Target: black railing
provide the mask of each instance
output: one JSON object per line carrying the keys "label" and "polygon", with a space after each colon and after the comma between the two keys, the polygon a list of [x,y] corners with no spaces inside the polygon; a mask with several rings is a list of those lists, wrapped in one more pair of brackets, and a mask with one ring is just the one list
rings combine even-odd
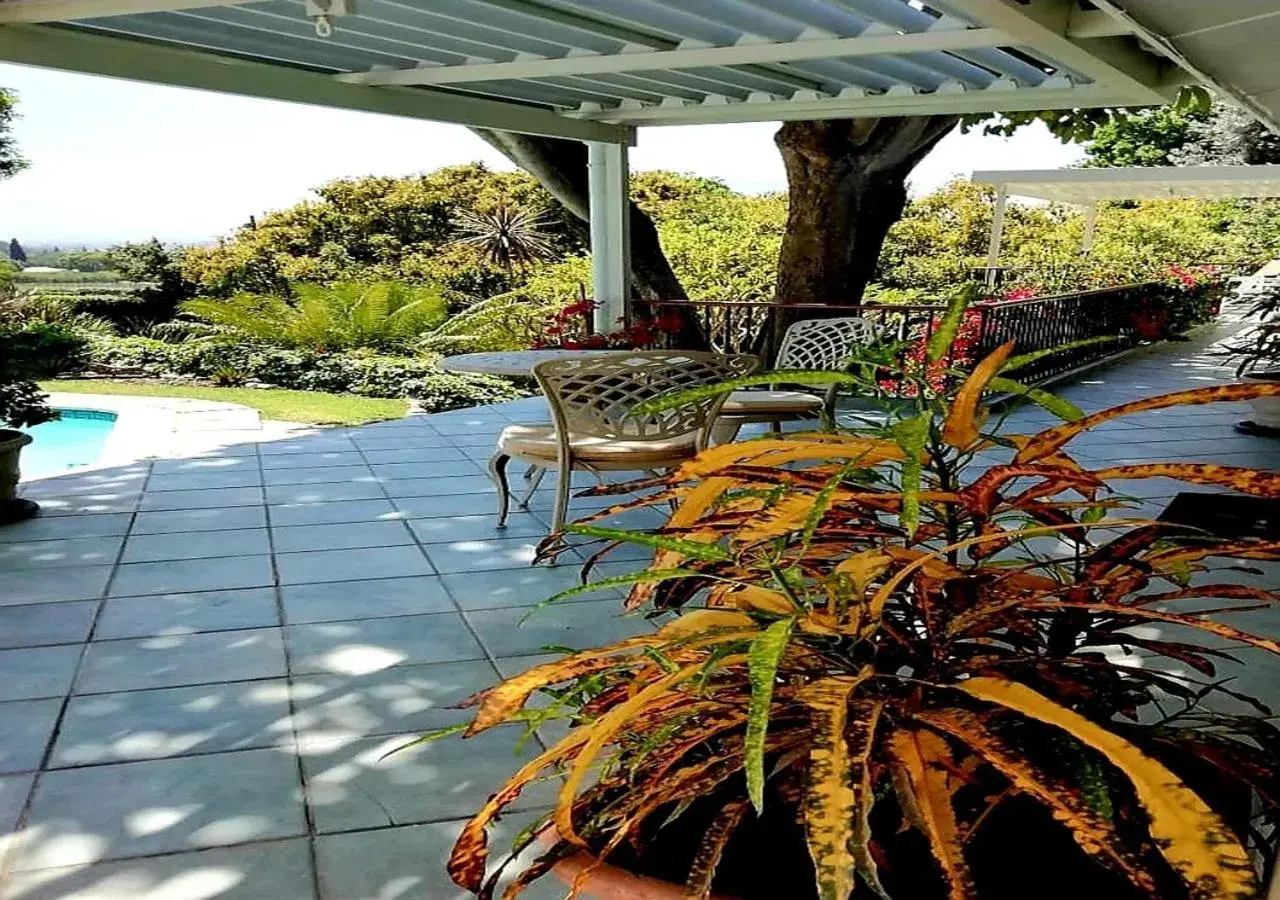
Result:
{"label": "black railing", "polygon": [[[1018,372],[1020,381],[1039,383],[1131,348],[1144,339],[1159,339],[1158,316],[1161,293],[1155,284],[1138,284],[1053,296],[973,305],[967,312],[951,356],[936,368],[963,370],[1005,342],[1013,341],[1018,355],[1063,348],[1033,361]],[[743,301],[636,301],[633,314],[642,321],[663,322],[666,327],[655,335],[653,347],[757,353],[773,364],[780,336],[788,324],[801,319],[855,316],[867,319],[886,340],[902,343],[901,365],[924,375],[923,349],[939,323],[945,307],[939,304],[834,306],[821,304],[783,304]],[[940,376],[947,386],[954,384],[954,378]]]}

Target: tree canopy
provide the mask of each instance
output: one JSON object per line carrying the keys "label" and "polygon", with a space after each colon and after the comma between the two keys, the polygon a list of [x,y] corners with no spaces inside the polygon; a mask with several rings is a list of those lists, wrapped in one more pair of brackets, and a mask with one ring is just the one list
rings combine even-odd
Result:
{"label": "tree canopy", "polygon": [[0,179],[8,178],[27,167],[28,163],[19,153],[16,142],[12,134],[13,121],[16,117],[15,106],[15,94],[0,87]]}

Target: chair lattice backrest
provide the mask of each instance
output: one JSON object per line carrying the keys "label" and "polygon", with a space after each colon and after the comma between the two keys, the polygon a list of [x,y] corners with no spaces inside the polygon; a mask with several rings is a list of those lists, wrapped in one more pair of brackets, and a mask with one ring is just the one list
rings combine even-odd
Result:
{"label": "chair lattice backrest", "polygon": [[759,358],[747,354],[725,355],[687,351],[640,351],[547,361],[536,366],[533,371],[551,406],[557,429],[574,435],[632,441],[661,440],[705,429],[724,400],[724,394],[692,401],[664,411],[636,416],[629,414],[641,402],[676,391],[725,381],[753,373],[761,366]]}
{"label": "chair lattice backrest", "polygon": [[878,335],[875,326],[866,319],[858,317],[811,319],[795,322],[786,330],[775,364],[775,369],[843,370],[857,347],[873,343]]}

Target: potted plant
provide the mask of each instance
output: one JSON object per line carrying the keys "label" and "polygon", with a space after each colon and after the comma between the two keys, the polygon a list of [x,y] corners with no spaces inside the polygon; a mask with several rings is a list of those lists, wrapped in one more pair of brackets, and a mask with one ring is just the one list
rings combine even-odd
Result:
{"label": "potted plant", "polygon": [[6,326],[0,322],[0,525],[29,518],[38,512],[37,503],[17,497],[17,487],[20,477],[20,456],[22,448],[31,443],[31,435],[15,429],[34,426],[58,418],[58,413],[47,405],[47,396],[43,394],[33,380],[74,366],[83,348],[84,341],[61,326],[41,323],[23,326]]}
{"label": "potted plant", "polygon": [[[1255,302],[1246,310],[1245,319],[1255,321],[1236,335],[1224,348],[1228,360],[1236,364],[1237,375],[1247,382],[1262,383],[1280,383],[1280,305],[1280,285],[1274,281],[1263,281]],[[1280,399],[1268,395],[1251,400],[1252,415],[1250,419],[1237,423],[1236,429],[1243,433],[1267,436],[1280,436]]]}
{"label": "potted plant", "polygon": [[[1153,897],[1198,900],[1257,897],[1280,809],[1280,734],[1259,705],[1216,677],[1231,645],[1280,654],[1280,643],[1227,624],[1223,607],[1280,600],[1278,593],[1242,582],[1210,583],[1211,563],[1248,571],[1247,559],[1280,559],[1280,543],[1254,540],[1221,542],[1127,514],[1110,485],[1155,474],[1272,497],[1280,495],[1280,475],[1215,466],[1116,466],[1090,472],[1063,449],[1076,435],[1128,412],[1280,394],[1280,384],[1235,385],[1175,393],[1090,415],[1007,377],[1026,362],[1008,344],[977,364],[952,399],[930,390],[928,365],[899,373],[918,380],[909,407],[882,426],[775,437],[715,447],[665,477],[592,492],[651,491],[568,528],[591,539],[649,545],[656,552],[648,569],[595,583],[631,587],[625,607],[657,618],[657,631],[537,666],[471,698],[473,721],[445,731],[474,735],[510,721],[533,727],[564,713],[575,729],[513,775],[461,831],[448,867],[455,882],[480,897],[492,897],[503,871],[490,872],[485,830],[533,781],[562,775],[555,809],[515,843],[516,852],[540,842],[538,858],[514,878],[504,899],[550,871],[599,900],[720,896],[736,898],[892,898]],[[1064,424],[1033,435],[1006,435],[987,425],[980,399],[985,390],[1026,395],[1064,418]],[[595,525],[625,508],[676,505],[665,527],[645,534]],[[873,391],[886,357],[878,355],[849,372],[789,376]],[[961,301],[927,351],[927,363],[943,359],[964,317]],[[980,473],[971,470],[977,452],[1005,457]],[[719,387],[728,390],[774,376],[766,375]],[[526,705],[541,692],[551,704]]]}

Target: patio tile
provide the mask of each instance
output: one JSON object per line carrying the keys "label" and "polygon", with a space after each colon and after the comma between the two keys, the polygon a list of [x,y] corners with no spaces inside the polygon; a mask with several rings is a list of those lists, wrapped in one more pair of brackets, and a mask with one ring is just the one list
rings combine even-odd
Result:
{"label": "patio tile", "polygon": [[338,735],[363,736],[420,732],[467,720],[472,712],[448,707],[500,680],[488,661],[472,661],[395,667],[361,675],[311,675],[294,677],[290,687],[295,707],[294,724],[302,741]]}
{"label": "patio tile", "polygon": [[[383,484],[389,497],[393,499],[429,496],[433,498],[454,495],[477,495],[496,491],[492,480],[478,468],[474,475],[469,475],[446,478],[403,478],[386,480]],[[491,501],[496,504],[496,498]]]}
{"label": "patio tile", "polygon": [[186,472],[178,474],[152,475],[146,485],[148,491],[171,491],[254,487],[262,484],[262,474],[255,468],[246,467],[242,469],[233,469],[218,471]]}
{"label": "patio tile", "polygon": [[266,527],[266,512],[260,505],[151,512],[140,512],[136,515],[131,535],[218,531]]}
{"label": "patio tile", "polygon": [[408,521],[408,525],[423,543],[512,538],[532,538],[538,541],[549,533],[549,526],[532,515],[518,511],[510,514],[505,528],[497,528],[497,515],[463,515],[413,519]]}
{"label": "patio tile", "polygon": [[[104,514],[131,513],[136,509],[143,495],[139,490],[120,493],[108,493],[86,496],[75,496],[51,498],[40,498],[41,516],[48,518],[75,516],[99,516]],[[25,488],[19,493],[26,494]]]}
{"label": "patio tile", "polygon": [[446,543],[433,543],[425,545],[426,553],[437,570],[443,574],[529,567],[533,562],[536,551],[536,540],[520,537],[492,540],[459,540]]}
{"label": "patio tile", "polygon": [[62,698],[36,700],[0,702],[0,774],[33,770],[39,767],[60,712],[62,704]]}
{"label": "patio tile", "polygon": [[288,839],[247,846],[206,850],[80,866],[53,868],[24,873],[13,878],[8,892],[0,894],[3,900],[213,900],[312,900],[314,894],[308,842],[302,839]]}
{"label": "patio tile", "polygon": [[487,650],[495,657],[519,656],[539,653],[549,646],[562,646],[580,649],[598,646],[653,631],[654,625],[637,615],[623,617],[619,613],[619,603],[615,600],[559,604],[541,609],[522,622],[527,610],[521,608],[468,611],[468,618]]}
{"label": "patio tile", "polygon": [[366,461],[357,450],[345,450],[310,453],[286,454],[264,456],[261,461],[263,472],[280,469],[305,468],[335,466],[362,465]]}
{"label": "patio tile", "polygon": [[148,465],[144,464],[126,469],[109,469],[81,474],[68,474],[31,481],[23,484],[23,494],[34,499],[120,495],[141,491],[149,473]]}
{"label": "patio tile", "polygon": [[261,505],[264,501],[262,487],[242,487],[235,488],[149,492],[142,499],[140,511],[184,510]]}
{"label": "patio tile", "polygon": [[9,543],[117,535],[122,535],[129,531],[131,517],[127,514],[113,514],[57,517],[38,516],[23,522],[7,525],[0,529],[0,545]]}
{"label": "patio tile", "polygon": [[312,467],[305,467],[301,460],[297,465],[283,468],[264,469],[264,479],[267,486],[326,484],[340,482],[372,482],[376,480],[368,465],[361,463],[357,465],[335,465]]}
{"label": "patio tile", "polygon": [[367,429],[353,437],[353,443],[363,451],[396,450],[406,449],[406,444],[411,444],[414,449],[435,448],[449,448],[453,446],[453,440],[434,433],[414,435],[411,442],[404,438],[384,433],[373,432]]}
{"label": "patio tile", "polygon": [[374,463],[371,468],[380,479],[401,479],[438,478],[462,476],[473,476],[485,473],[475,462],[466,459],[452,460],[436,460],[389,463]]}
{"label": "patio tile", "polygon": [[[517,569],[444,575],[441,579],[461,609],[470,610],[533,606],[562,591],[579,586],[582,582],[578,565],[565,565],[555,567],[533,566]],[[620,596],[614,588],[584,596],[586,600]],[[602,575],[594,574],[592,580],[598,580]]]}
{"label": "patio tile", "polygon": [[389,500],[382,498],[366,500],[322,502],[318,501],[276,504],[269,507],[269,511],[272,527],[363,522],[403,518]]}
{"label": "patio tile", "polygon": [[248,456],[236,457],[196,457],[175,459],[157,460],[152,463],[151,471],[153,479],[157,476],[179,475],[193,473],[221,473],[254,471],[258,469],[259,463],[255,453]]}
{"label": "patio tile", "polygon": [[123,536],[99,536],[67,539],[0,544],[0,573],[19,570],[64,568],[76,566],[107,565],[114,564],[123,541]]}
{"label": "patio tile", "polygon": [[466,432],[455,432],[448,435],[448,439],[454,444],[460,447],[486,447],[491,455],[496,446],[497,440],[503,425],[495,423],[491,426],[483,428],[478,427]]}
{"label": "patio tile", "polygon": [[431,575],[409,577],[288,585],[281,588],[285,615],[290,624],[298,624],[356,619],[366,619],[453,611],[455,608],[439,577]]}
{"label": "patio tile", "polygon": [[456,461],[464,459],[463,452],[456,448],[441,446],[415,446],[386,449],[368,449],[363,452],[364,459],[371,465]]}
{"label": "patio tile", "polygon": [[0,840],[15,828],[21,811],[25,804],[35,777],[34,773],[18,775],[0,776]]}
{"label": "patio tile", "polygon": [[285,660],[280,628],[255,629],[96,642],[88,646],[77,684],[76,693],[102,693],[278,677],[285,674]]}
{"label": "patio tile", "polygon": [[269,587],[234,590],[160,594],[141,597],[112,598],[104,602],[95,635],[96,640],[187,634],[202,632],[268,627],[280,625],[274,590]]}
{"label": "patio tile", "polygon": [[408,518],[430,518],[450,516],[465,516],[490,515],[496,522],[497,500],[496,492],[415,497],[395,496],[391,497],[395,508]]}
{"label": "patio tile", "polygon": [[348,437],[338,437],[316,436],[287,440],[264,442],[258,445],[258,453],[263,457],[278,455],[342,452],[350,452],[357,449]]}
{"label": "patio tile", "polygon": [[0,649],[83,642],[87,639],[99,601],[70,602],[28,605],[0,606]]}
{"label": "patio tile", "polygon": [[295,761],[274,749],[267,749],[46,772],[36,790],[27,830],[28,838],[18,842],[14,869],[23,871],[305,834]]}
{"label": "patio tile", "polygon": [[115,597],[242,588],[272,585],[273,577],[269,555],[249,556],[127,564],[119,566],[112,582],[109,596]]}
{"label": "patio tile", "polygon": [[192,540],[190,534],[178,533],[130,536],[125,546],[121,563],[135,563],[265,554],[271,552],[266,528],[223,530],[205,540]]}
{"label": "patio tile", "polygon": [[64,696],[70,688],[82,650],[78,644],[52,647],[17,649],[0,651],[0,701],[33,699]]}
{"label": "patio tile", "polygon": [[98,566],[74,567],[59,569],[40,569],[3,572],[3,590],[0,594],[0,606],[97,599],[102,596],[113,569],[110,565]]}
{"label": "patio tile", "polygon": [[414,543],[414,537],[402,521],[384,521],[276,527],[272,529],[272,543],[277,553],[393,546]]}
{"label": "patio tile", "polygon": [[354,580],[435,574],[426,558],[418,547],[414,545],[291,553],[277,553],[276,563],[282,585]]}
{"label": "patio tile", "polygon": [[[520,764],[542,750],[535,741],[528,741],[519,755],[513,752],[516,734],[500,730],[479,735],[466,741],[445,739],[399,750],[418,736],[414,734],[357,739],[334,739],[303,742],[300,748],[306,781],[306,790],[318,833],[459,818],[474,813]],[[554,800],[555,787],[550,781],[530,785],[513,805],[512,810],[546,807]]]}
{"label": "patio tile", "polygon": [[373,481],[366,482],[343,482],[303,485],[271,485],[266,488],[267,501],[271,504],[295,504],[382,499],[386,497],[381,484]]}
{"label": "patio tile", "polygon": [[56,768],[268,747],[290,739],[288,684],[282,679],[103,694],[70,698],[49,766]]}
{"label": "patio tile", "polygon": [[291,669],[294,674],[332,673],[337,674],[365,674],[399,665],[483,659],[485,654],[458,613],[441,613],[329,623],[294,625],[287,628],[291,651]]}
{"label": "patio tile", "polygon": [[[449,821],[318,836],[316,840],[317,869],[322,900],[390,900],[399,896],[429,898],[433,900],[468,900],[472,895],[453,884],[445,871],[449,854],[464,822]],[[489,831],[494,866],[504,859],[512,840],[537,819],[534,813],[517,813],[505,817]],[[567,889],[549,874],[521,894],[522,900],[562,900]],[[520,870],[518,861],[507,870],[512,873]]]}

